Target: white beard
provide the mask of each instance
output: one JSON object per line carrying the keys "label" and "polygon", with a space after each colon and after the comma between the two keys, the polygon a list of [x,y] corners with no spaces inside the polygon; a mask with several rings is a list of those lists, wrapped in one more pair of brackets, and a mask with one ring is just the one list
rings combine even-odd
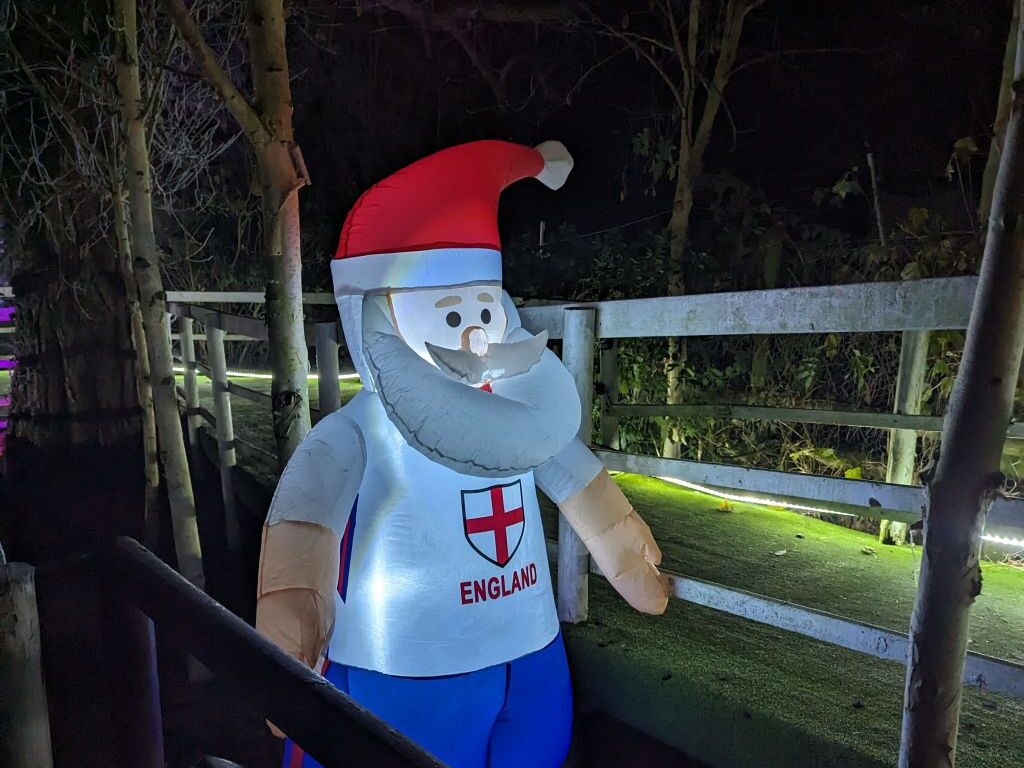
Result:
{"label": "white beard", "polygon": [[[412,447],[432,460],[460,473],[484,477],[507,477],[529,472],[554,457],[576,436],[581,419],[581,406],[573,379],[557,357],[545,348],[546,334],[534,338],[519,328],[514,334],[523,340],[495,345],[495,353],[481,358],[459,350],[429,350],[441,368],[422,359],[398,336],[375,301],[365,301],[363,308],[364,356],[389,419]],[[491,380],[491,394],[469,385]]]}

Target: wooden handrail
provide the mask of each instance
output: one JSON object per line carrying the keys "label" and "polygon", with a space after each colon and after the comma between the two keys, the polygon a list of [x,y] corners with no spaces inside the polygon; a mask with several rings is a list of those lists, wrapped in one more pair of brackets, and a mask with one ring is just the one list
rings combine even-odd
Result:
{"label": "wooden handrail", "polygon": [[396,731],[294,658],[290,657],[223,606],[200,591],[135,540],[122,536],[93,560],[98,568],[127,598],[152,619],[163,635],[196,657],[215,674],[229,682],[236,694],[291,736],[295,742],[327,768],[365,767],[370,768],[443,768],[443,764],[405,736]]}

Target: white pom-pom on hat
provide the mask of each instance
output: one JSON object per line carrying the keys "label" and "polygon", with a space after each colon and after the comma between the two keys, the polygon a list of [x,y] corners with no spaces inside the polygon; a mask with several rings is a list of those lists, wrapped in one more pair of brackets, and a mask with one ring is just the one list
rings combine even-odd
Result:
{"label": "white pom-pom on hat", "polygon": [[551,189],[556,190],[561,188],[567,179],[573,167],[573,158],[564,145],[558,141],[545,141],[535,147],[544,160],[544,167],[536,177],[540,182]]}

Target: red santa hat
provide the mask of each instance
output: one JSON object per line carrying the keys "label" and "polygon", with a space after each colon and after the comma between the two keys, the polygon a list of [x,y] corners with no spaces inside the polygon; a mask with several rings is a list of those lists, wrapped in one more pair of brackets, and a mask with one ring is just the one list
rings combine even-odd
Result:
{"label": "red santa hat", "polygon": [[501,190],[522,178],[534,177],[553,190],[562,187],[574,162],[561,142],[543,142],[536,149],[496,139],[463,144],[437,152],[410,165],[374,185],[361,196],[346,218],[332,268],[336,297],[384,290],[457,285],[478,282],[501,282],[500,242],[497,225],[497,209]]}

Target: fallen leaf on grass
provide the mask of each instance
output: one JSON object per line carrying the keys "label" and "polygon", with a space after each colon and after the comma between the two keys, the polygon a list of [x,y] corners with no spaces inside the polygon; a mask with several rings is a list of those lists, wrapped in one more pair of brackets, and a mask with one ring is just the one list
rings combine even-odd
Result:
{"label": "fallen leaf on grass", "polygon": [[784,549],[773,552],[773,555],[778,556],[782,556],[787,554],[787,549]]}
{"label": "fallen leaf on grass", "polygon": [[876,551],[873,547],[867,546],[863,546],[860,551],[863,554],[867,555],[871,555],[877,557]]}

